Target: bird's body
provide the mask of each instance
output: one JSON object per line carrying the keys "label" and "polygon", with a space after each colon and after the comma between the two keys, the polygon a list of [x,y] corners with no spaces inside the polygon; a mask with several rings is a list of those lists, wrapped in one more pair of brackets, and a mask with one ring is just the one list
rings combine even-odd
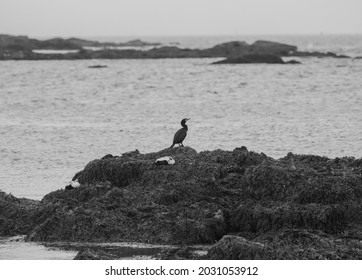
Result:
{"label": "bird's body", "polygon": [[186,124],[186,123],[189,119],[186,118],[181,121],[181,124],[182,128],[177,131],[174,136],[173,143],[170,147],[171,148],[173,148],[175,144],[179,144],[180,146],[184,146],[183,143],[183,142],[187,135],[188,127]]}

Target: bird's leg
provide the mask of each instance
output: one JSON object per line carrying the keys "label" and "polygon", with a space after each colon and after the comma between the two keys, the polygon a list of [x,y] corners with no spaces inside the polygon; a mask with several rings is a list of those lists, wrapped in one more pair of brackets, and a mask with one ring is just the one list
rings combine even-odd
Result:
{"label": "bird's leg", "polygon": [[180,143],[180,146],[184,147],[183,143]]}

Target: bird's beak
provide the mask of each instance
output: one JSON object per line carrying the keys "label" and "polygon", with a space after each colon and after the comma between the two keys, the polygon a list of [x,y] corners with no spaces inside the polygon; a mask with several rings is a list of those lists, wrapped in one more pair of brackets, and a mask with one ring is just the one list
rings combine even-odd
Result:
{"label": "bird's beak", "polygon": [[186,121],[190,120],[192,118],[187,118]]}

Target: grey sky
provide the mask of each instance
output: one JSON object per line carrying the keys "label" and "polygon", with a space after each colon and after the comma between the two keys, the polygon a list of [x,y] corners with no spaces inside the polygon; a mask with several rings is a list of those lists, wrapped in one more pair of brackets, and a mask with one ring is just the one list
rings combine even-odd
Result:
{"label": "grey sky", "polygon": [[231,35],[254,34],[315,34],[324,33],[328,34],[355,33],[362,34],[362,0],[196,0],[52,0],[0,0],[0,33],[36,36],[109,36],[182,35]]}

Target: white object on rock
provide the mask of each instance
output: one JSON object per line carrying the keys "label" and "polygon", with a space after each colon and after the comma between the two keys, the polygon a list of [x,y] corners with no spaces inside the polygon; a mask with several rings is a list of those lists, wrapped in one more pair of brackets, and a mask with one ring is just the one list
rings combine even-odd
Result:
{"label": "white object on rock", "polygon": [[70,190],[80,186],[80,184],[77,179],[72,181],[65,187],[66,190]]}
{"label": "white object on rock", "polygon": [[71,186],[75,188],[75,187],[79,187],[80,186],[80,182],[79,184],[78,180],[73,180],[75,181],[71,181],[70,184]]}
{"label": "white object on rock", "polygon": [[157,165],[170,165],[175,164],[175,160],[170,156],[167,156],[159,158],[155,161],[156,166]]}

